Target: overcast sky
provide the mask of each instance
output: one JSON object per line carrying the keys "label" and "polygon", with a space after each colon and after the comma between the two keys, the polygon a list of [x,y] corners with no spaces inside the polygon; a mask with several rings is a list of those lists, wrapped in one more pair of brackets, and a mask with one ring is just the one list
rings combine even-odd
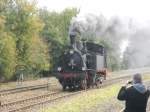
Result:
{"label": "overcast sky", "polygon": [[[83,16],[89,13],[100,15],[101,14],[108,19],[114,16],[117,16],[123,20],[127,20],[127,21],[132,19],[132,22],[136,23],[136,25],[141,26],[139,27],[146,26],[149,24],[150,24],[150,0],[37,0],[38,2],[38,6],[41,7],[45,7],[51,11],[53,11],[54,10],[59,12],[63,10],[68,7],[75,7],[79,9],[80,9],[80,16]],[[122,53],[124,51],[128,44],[128,41],[124,41],[122,44],[121,49]],[[125,21],[124,23],[126,23]]]}
{"label": "overcast sky", "polygon": [[37,0],[40,7],[46,7],[50,10],[61,11],[66,8],[69,7],[75,7],[80,8],[80,15],[84,15],[88,13],[92,13],[98,15],[102,14],[106,17],[108,18],[114,16],[118,16],[122,18],[132,18],[138,21],[139,22],[145,22],[150,21],[150,0]]}

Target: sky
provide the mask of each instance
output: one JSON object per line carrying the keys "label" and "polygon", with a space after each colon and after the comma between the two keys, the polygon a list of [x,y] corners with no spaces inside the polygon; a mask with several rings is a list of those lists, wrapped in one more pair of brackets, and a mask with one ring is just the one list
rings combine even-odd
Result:
{"label": "sky", "polygon": [[[148,24],[146,23],[150,23],[150,0],[37,0],[38,2],[38,6],[41,7],[45,7],[49,10],[51,11],[55,11],[59,12],[67,8],[75,7],[80,10],[79,16],[84,17],[84,15],[91,13],[97,15],[101,15],[101,14],[106,18],[108,19],[114,16],[118,16],[120,18],[124,21],[128,20],[127,21],[132,19],[132,23],[133,22],[139,25],[140,27],[145,26]],[[124,41],[122,44],[121,48],[121,52],[124,52],[129,43],[128,41]]]}
{"label": "sky", "polygon": [[54,10],[59,12],[63,10],[68,7],[75,7],[79,9],[80,9],[80,15],[84,15],[88,13],[90,13],[98,15],[102,14],[107,18],[109,18],[113,16],[118,16],[122,18],[132,18],[137,21],[142,23],[149,22],[150,20],[150,12],[149,14],[150,8],[150,0],[37,0],[38,2],[38,6],[41,7],[48,7],[46,8],[53,11]]}

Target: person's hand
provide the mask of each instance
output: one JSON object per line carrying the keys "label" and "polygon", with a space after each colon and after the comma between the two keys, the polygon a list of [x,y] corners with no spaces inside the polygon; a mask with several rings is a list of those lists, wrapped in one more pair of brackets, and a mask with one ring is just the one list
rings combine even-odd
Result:
{"label": "person's hand", "polygon": [[133,82],[129,80],[122,86],[126,87]]}
{"label": "person's hand", "polygon": [[129,79],[128,84],[132,84],[134,82],[130,80]]}

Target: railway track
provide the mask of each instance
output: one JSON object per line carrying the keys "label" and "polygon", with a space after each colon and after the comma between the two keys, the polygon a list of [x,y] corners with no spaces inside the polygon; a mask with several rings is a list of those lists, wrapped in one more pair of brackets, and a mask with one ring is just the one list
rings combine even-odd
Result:
{"label": "railway track", "polygon": [[[66,97],[68,97],[79,94],[83,92],[88,91],[86,90],[82,91],[79,91],[71,93],[59,92],[49,93],[37,96],[31,97],[33,98],[22,99],[17,101],[6,103],[2,103],[0,107],[0,111],[5,112],[15,112],[20,111],[22,112],[24,110],[35,107],[35,106],[42,105],[53,102],[57,100],[62,99]],[[41,85],[31,86],[25,87],[12,89],[0,91],[0,95],[5,95],[21,92],[31,90],[44,88],[48,86],[48,84],[43,84],[45,85]],[[126,76],[122,76],[115,78],[114,78],[104,81],[104,82],[101,86],[101,87],[105,87],[115,83],[117,82],[118,83],[126,79],[128,79],[132,76],[130,75],[124,75]],[[147,74],[147,71],[146,72]]]}
{"label": "railway track", "polygon": [[124,70],[111,72],[111,76],[110,74],[111,78],[115,78],[116,76],[117,74],[117,76],[120,75],[118,76],[125,75],[130,75],[128,74],[132,75],[136,73],[142,73],[143,74],[150,73],[150,67],[147,67],[143,68],[134,69]]}
{"label": "railway track", "polygon": [[[55,84],[48,83],[46,84],[36,85],[32,86],[28,86],[15,88],[12,89],[0,90],[0,96],[3,96],[16,93],[27,91],[38,89],[47,88],[49,86],[53,85]],[[150,68],[140,68],[142,69],[137,69],[125,70],[117,72],[112,72],[112,75],[117,74],[126,74],[124,73],[129,74],[133,74],[137,72],[145,73],[149,73],[150,72]],[[125,76],[119,76],[118,78],[122,77],[120,78],[122,78],[130,76],[128,75],[123,75]],[[108,80],[112,80],[114,78],[118,79],[116,77],[116,76],[113,77]]]}
{"label": "railway track", "polygon": [[[11,108],[7,106],[1,108],[7,108],[6,111],[7,112],[16,112],[20,111],[21,112],[28,109],[35,107],[33,106],[43,105],[44,104],[53,102],[57,100],[63,99],[63,98],[79,94],[80,93],[82,92],[66,93],[68,92],[61,94],[63,93],[57,93],[49,94],[49,97],[48,94],[46,95],[41,96],[41,98],[39,98],[39,102],[37,99],[34,99],[35,101],[32,100],[32,104],[31,101],[29,105],[28,103],[30,102],[27,103],[25,100],[26,103],[23,103],[21,100],[22,104],[22,105],[18,104],[21,106],[16,105],[18,106],[15,105],[13,103],[13,105],[18,108],[11,109],[13,108],[11,106]],[[25,106],[22,106],[23,104]],[[5,110],[3,111],[5,112]]]}
{"label": "railway track", "polygon": [[3,96],[16,93],[27,91],[38,89],[40,89],[48,87],[48,86],[52,84],[41,84],[43,85],[39,85],[29,86],[16,88],[3,90],[0,91],[0,96]]}
{"label": "railway track", "polygon": [[[57,92],[49,93],[41,95],[36,96],[29,98],[16,101],[2,104],[1,107],[1,108],[3,111],[4,112],[15,112],[21,110],[28,109],[28,108],[33,106],[38,102],[45,101],[49,99],[54,99],[56,97],[62,96],[62,94],[62,93],[63,92],[58,91]],[[63,94],[65,94],[67,93],[63,93]]]}
{"label": "railway track", "polygon": [[[16,93],[28,91],[33,90],[45,88],[49,88],[47,87],[52,85],[55,86],[54,84],[48,83],[49,84],[45,84],[30,86],[20,87],[11,89],[1,90],[0,91],[0,96],[5,96],[11,94],[15,94]],[[128,76],[123,76],[118,78],[114,78],[114,79],[118,79],[123,77],[124,78],[129,76],[127,75]],[[108,79],[111,80],[113,79]]]}
{"label": "railway track", "polygon": [[[58,91],[60,92],[49,93],[37,96],[31,97],[32,98],[22,99],[17,101],[1,104],[1,110],[4,112],[18,112],[18,111],[22,112],[22,111],[27,109],[32,108],[35,106],[41,105],[54,102],[54,101],[62,99],[66,97],[68,97],[79,94],[83,92],[89,91],[90,89],[87,90],[79,91],[71,93],[69,92],[62,92]],[[101,86],[101,88],[103,88],[112,84],[120,82],[131,77],[132,76],[122,76],[124,77],[120,77],[113,79],[105,81]]]}

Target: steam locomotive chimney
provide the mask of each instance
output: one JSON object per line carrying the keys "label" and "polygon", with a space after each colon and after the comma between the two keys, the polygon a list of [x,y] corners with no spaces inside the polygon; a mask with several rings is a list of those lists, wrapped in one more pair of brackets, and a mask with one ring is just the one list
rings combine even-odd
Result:
{"label": "steam locomotive chimney", "polygon": [[70,41],[71,47],[75,49],[76,47],[76,34],[75,33],[71,33],[70,36]]}
{"label": "steam locomotive chimney", "polygon": [[70,44],[73,49],[76,49],[76,38],[77,34],[76,29],[72,29],[72,30],[69,35],[70,37]]}
{"label": "steam locomotive chimney", "polygon": [[72,24],[75,26],[70,27],[69,35],[70,39],[70,44],[73,49],[77,49],[77,35],[80,34],[80,30],[78,29],[79,28],[74,25],[76,24]]}

